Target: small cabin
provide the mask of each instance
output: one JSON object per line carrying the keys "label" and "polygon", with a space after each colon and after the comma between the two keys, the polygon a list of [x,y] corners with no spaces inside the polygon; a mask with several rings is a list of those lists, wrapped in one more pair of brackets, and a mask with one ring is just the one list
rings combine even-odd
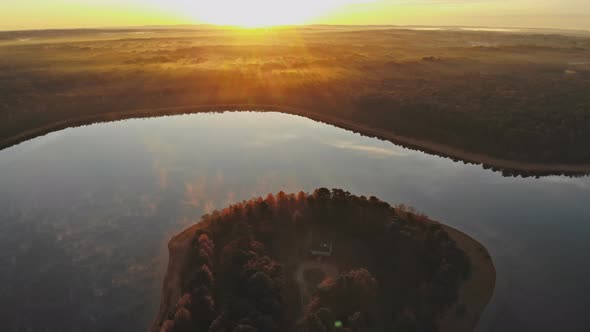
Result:
{"label": "small cabin", "polygon": [[333,249],[333,244],[330,242],[320,242],[313,245],[312,246],[309,251],[309,254],[316,256],[330,257],[332,255]]}

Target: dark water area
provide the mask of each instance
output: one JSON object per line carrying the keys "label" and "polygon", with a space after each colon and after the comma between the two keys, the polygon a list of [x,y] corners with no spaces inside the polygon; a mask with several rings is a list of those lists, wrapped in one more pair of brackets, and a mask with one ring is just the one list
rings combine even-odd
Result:
{"label": "dark water area", "polygon": [[318,187],[341,188],[358,195],[374,195],[392,204],[407,203],[433,218],[469,234],[487,247],[496,265],[497,281],[495,293],[477,331],[586,331],[590,323],[590,264],[586,256],[590,246],[590,178],[544,177],[539,179],[503,177],[500,173],[411,150],[297,116],[276,113],[228,112],[130,120],[69,129],[46,135],[0,152],[0,317],[9,331],[29,326],[32,330],[57,331],[79,330],[142,331],[149,326],[159,302],[161,284],[167,261],[166,244],[170,237],[198,220],[201,215],[235,202],[273,192],[311,191]]}

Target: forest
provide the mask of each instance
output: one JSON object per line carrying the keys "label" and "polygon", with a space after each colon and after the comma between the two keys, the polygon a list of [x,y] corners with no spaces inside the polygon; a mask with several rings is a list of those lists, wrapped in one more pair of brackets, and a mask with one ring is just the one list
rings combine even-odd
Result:
{"label": "forest", "polygon": [[[311,193],[277,194],[238,203],[203,217],[188,240],[189,245],[179,275],[166,277],[180,280],[178,300],[163,306],[155,325],[154,331],[208,331],[212,332],[299,331],[438,331],[438,321],[459,298],[460,285],[471,276],[472,265],[468,257],[439,224],[403,205],[393,207],[375,197],[356,196],[343,190],[320,188]],[[333,242],[334,252],[331,257],[311,257],[307,249],[318,238]],[[298,268],[307,264],[327,267],[307,270],[304,282],[313,289],[308,299],[303,294],[304,288],[295,279]],[[460,306],[452,315],[462,315],[466,309]],[[331,275],[321,272],[330,269],[339,271]]]}
{"label": "forest", "polygon": [[[155,110],[165,107],[239,104],[258,105],[276,105],[305,109],[321,115],[337,126],[341,120],[360,127],[440,145],[428,151],[461,159],[462,152],[481,155],[475,160],[485,164],[485,157],[518,162],[553,165],[556,171],[564,169],[560,165],[589,165],[590,117],[590,39],[588,35],[537,31],[503,32],[446,30],[422,31],[397,28],[329,27],[280,28],[264,30],[234,30],[205,27],[178,29],[67,30],[0,32],[0,140],[3,147],[19,142],[13,138],[26,132],[65,120],[100,115],[107,121],[140,109]],[[416,148],[424,148],[427,144],[419,143]]]}

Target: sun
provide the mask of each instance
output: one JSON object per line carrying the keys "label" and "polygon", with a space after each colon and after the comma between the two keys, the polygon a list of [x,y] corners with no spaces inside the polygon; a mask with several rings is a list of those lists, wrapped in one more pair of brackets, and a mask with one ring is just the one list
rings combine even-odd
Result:
{"label": "sun", "polygon": [[192,15],[196,21],[202,23],[248,27],[266,27],[271,26],[303,24],[328,12],[339,7],[354,3],[367,2],[362,0],[277,0],[224,0],[202,1],[194,0],[191,4]]}

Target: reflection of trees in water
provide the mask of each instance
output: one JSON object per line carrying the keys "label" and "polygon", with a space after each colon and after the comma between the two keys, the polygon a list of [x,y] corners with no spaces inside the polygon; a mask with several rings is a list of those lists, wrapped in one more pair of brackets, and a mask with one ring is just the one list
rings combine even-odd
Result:
{"label": "reflection of trees in water", "polygon": [[2,265],[2,279],[0,283],[4,289],[0,298],[1,317],[4,326],[10,329],[39,331],[46,330],[52,331],[63,330],[94,330],[96,318],[88,300],[94,297],[90,276],[74,264],[71,256],[66,253],[57,241],[50,236],[25,227],[26,232],[22,229],[12,230],[9,237],[3,238],[1,251],[11,256]]}
{"label": "reflection of trees in water", "polygon": [[[25,212],[26,206],[8,206],[2,212],[2,231],[0,235],[0,315],[7,327],[30,328],[34,331],[72,331],[145,330],[150,323],[160,291],[160,273],[164,270],[166,262],[166,252],[157,245],[170,227],[168,218],[174,218],[178,207],[166,205],[147,218],[141,213],[142,205],[132,200],[122,199],[125,204],[119,205],[103,198],[114,196],[99,192],[91,195],[92,200],[70,201],[67,209],[61,206],[62,200],[50,201],[56,205],[46,209],[38,207]],[[128,228],[147,231],[128,232]],[[36,198],[41,200],[45,193]],[[113,189],[109,186],[103,189]]]}

